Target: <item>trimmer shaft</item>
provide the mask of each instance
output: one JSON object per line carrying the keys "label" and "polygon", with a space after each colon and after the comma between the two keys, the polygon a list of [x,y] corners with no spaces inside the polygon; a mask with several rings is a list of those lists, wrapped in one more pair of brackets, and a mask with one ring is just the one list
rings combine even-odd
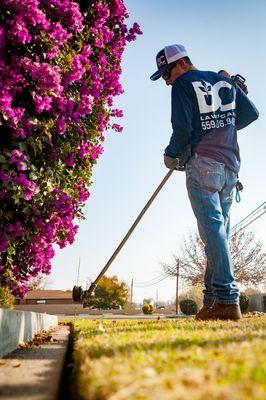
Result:
{"label": "trimmer shaft", "polygon": [[[72,293],[72,298],[75,303],[83,303],[83,306],[86,307],[86,300],[87,300],[94,296],[94,291],[97,285],[102,277],[108,269],[113,261],[124,245],[130,236],[149,207],[164,185],[171,175],[175,169],[170,169],[148,201],[140,213],[127,233],[111,257],[108,261],[105,266],[97,277],[94,282],[92,282],[88,290],[83,290],[81,286],[74,286]],[[190,147],[189,150],[190,152]]]}

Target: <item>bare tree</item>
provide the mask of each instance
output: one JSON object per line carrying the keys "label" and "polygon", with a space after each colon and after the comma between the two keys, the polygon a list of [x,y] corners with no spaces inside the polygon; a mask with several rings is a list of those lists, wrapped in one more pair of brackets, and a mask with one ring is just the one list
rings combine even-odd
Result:
{"label": "bare tree", "polygon": [[[246,286],[254,285],[255,286],[265,282],[266,274],[266,254],[264,250],[262,241],[256,240],[254,232],[243,229],[232,234],[229,240],[229,244],[234,267],[234,274],[237,281],[238,282]],[[199,285],[204,283],[204,273],[206,266],[206,259],[204,251],[204,245],[197,233],[190,233],[187,239],[185,238],[180,250],[180,255],[179,257],[173,254],[174,261],[173,265],[162,263],[161,264],[165,273],[171,276],[176,276],[176,267],[178,261],[179,263],[179,276],[184,279],[187,284],[192,285]]]}
{"label": "bare tree", "polygon": [[47,289],[48,286],[52,284],[52,281],[47,279],[47,276],[45,275],[38,275],[37,277],[33,277],[27,282],[27,286],[29,290],[43,290]]}
{"label": "bare tree", "polygon": [[246,231],[244,229],[239,232],[231,236],[230,241],[230,247],[234,268],[234,273],[238,282],[244,285],[257,285],[265,282],[266,276],[266,254],[263,247],[263,242],[259,240],[256,240],[255,235],[253,231]]}
{"label": "bare tree", "polygon": [[[173,254],[172,255],[174,261],[173,264],[164,263],[160,263],[162,266],[165,273],[170,276],[176,277],[178,270],[179,277],[183,279],[187,283],[190,285],[198,285],[202,284],[203,280],[206,263],[206,260],[204,252],[204,246],[199,236],[195,233],[190,233],[188,237],[184,239],[183,243],[180,249],[180,256]],[[177,268],[179,265],[179,271]]]}

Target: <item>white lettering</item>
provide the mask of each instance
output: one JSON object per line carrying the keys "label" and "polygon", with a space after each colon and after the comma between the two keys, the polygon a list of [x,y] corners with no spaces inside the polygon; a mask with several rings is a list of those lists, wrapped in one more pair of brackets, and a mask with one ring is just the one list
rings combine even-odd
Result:
{"label": "white lettering", "polygon": [[217,82],[212,86],[209,82],[201,81],[192,82],[193,87],[195,91],[197,97],[199,108],[201,114],[208,113],[212,112],[213,113],[219,109],[223,112],[226,111],[233,110],[235,107],[235,99],[231,102],[227,104],[222,104],[222,101],[219,95],[219,90],[224,87],[229,89],[233,88],[231,84],[225,81],[221,81]]}

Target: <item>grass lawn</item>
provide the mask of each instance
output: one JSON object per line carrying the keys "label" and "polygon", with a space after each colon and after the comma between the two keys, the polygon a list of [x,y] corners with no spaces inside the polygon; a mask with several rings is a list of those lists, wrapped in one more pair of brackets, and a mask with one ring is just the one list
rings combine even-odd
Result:
{"label": "grass lawn", "polygon": [[76,398],[91,400],[173,400],[177,399],[234,400],[266,400],[266,344],[265,337],[266,317],[256,317],[254,318],[244,318],[238,322],[218,321],[198,322],[191,319],[173,320],[103,320],[74,320],[74,327],[77,337],[74,349],[74,374],[77,387]]}

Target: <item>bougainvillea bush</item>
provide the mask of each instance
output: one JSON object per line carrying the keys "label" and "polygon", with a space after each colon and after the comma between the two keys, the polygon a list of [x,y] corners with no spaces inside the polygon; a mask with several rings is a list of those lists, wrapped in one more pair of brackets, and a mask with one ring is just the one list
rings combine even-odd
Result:
{"label": "bougainvillea bush", "polygon": [[119,133],[122,129],[111,117],[122,117],[122,111],[113,107],[113,98],[123,92],[119,79],[121,72],[121,58],[127,42],[134,40],[141,32],[137,22],[130,28],[124,23],[128,15],[123,0],[84,0],[80,1],[60,0],[0,0],[0,195],[0,285],[11,289],[13,294],[21,296],[27,291],[26,283],[31,277],[50,273],[55,244],[62,248],[73,241],[78,228],[77,221],[83,217],[82,207],[89,196],[92,169],[103,149],[104,131],[111,127]]}

